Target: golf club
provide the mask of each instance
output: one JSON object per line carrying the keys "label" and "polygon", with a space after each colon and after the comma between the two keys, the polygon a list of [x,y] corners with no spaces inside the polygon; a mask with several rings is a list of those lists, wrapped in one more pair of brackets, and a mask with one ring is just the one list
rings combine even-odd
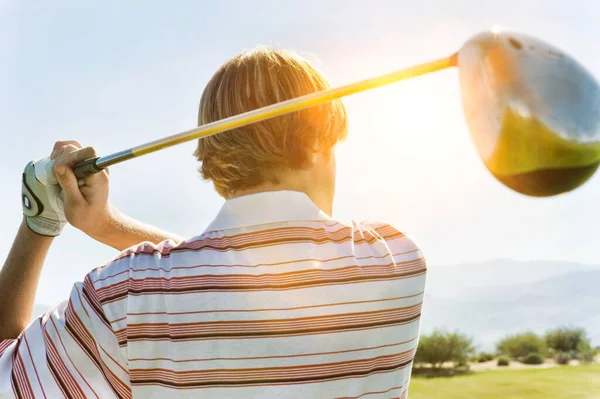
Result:
{"label": "golf club", "polygon": [[[448,57],[340,87],[320,91],[234,116],[109,155],[86,160],[76,165],[74,169],[75,175],[80,179],[115,164],[185,142],[219,133],[324,103],[342,97],[455,66],[459,69],[460,84],[464,113],[471,136],[479,155],[488,169],[497,180],[516,191],[529,196],[550,196],[573,190],[589,179],[600,165],[600,89],[598,83],[578,62],[554,47],[530,36],[509,32],[492,31],[479,34],[468,40],[458,52]],[[45,165],[40,165],[38,179],[56,184],[51,161],[46,161]]]}

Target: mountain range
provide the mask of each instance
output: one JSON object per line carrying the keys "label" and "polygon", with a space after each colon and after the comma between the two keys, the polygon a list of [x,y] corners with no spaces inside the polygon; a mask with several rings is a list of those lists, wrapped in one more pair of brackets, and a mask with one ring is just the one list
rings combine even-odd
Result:
{"label": "mountain range", "polygon": [[473,337],[480,350],[493,350],[497,341],[505,335],[526,331],[542,333],[551,328],[564,326],[585,328],[594,345],[600,345],[600,265],[585,265],[571,262],[543,261],[523,262],[503,259],[486,262],[440,267],[430,267],[423,308],[421,331],[426,334],[437,328],[459,331]]}

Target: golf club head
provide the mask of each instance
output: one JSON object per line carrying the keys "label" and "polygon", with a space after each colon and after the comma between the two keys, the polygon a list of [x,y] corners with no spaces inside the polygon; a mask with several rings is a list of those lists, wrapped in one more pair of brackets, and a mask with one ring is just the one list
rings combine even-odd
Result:
{"label": "golf club head", "polygon": [[464,44],[457,56],[464,113],[474,143],[479,154],[489,171],[503,184],[522,194],[542,197],[560,194],[577,188],[592,176],[600,164],[600,87],[594,78],[576,61],[553,46],[526,35],[509,32],[485,32],[472,38]]}

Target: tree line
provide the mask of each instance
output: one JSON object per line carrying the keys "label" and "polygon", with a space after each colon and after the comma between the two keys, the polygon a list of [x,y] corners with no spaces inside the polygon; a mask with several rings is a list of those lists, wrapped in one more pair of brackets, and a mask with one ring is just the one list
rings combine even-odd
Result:
{"label": "tree line", "polygon": [[508,366],[511,360],[529,364],[543,364],[548,358],[553,359],[559,364],[568,364],[572,359],[585,363],[593,362],[600,348],[593,347],[584,329],[578,328],[561,327],[547,331],[545,334],[539,335],[533,332],[525,332],[507,336],[501,339],[496,345],[496,353],[477,352],[473,339],[457,331],[451,332],[436,329],[431,335],[421,335],[414,363],[416,367],[427,367],[434,371],[440,371],[446,364],[450,363],[456,368],[464,367],[468,369],[469,362],[485,362],[497,359],[497,366]]}

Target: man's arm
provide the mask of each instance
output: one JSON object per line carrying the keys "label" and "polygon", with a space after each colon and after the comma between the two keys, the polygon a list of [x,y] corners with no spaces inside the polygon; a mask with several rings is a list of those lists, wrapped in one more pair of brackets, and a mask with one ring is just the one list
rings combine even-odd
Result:
{"label": "man's arm", "polygon": [[[86,178],[85,184],[80,188],[72,170],[73,165],[91,155],[80,152],[81,146],[77,141],[57,142],[51,157],[56,160],[55,167],[57,179],[64,193],[64,216],[51,214],[40,221],[29,223],[23,222],[4,265],[0,271],[0,339],[14,339],[24,330],[31,321],[35,295],[41,271],[49,248],[53,241],[53,237],[42,235],[48,232],[59,234],[62,228],[58,221],[55,229],[48,229],[48,217],[68,220],[71,224],[97,240],[118,249],[122,250],[144,241],[156,243],[169,239],[178,242],[182,240],[179,236],[145,225],[126,216],[108,203],[108,172],[104,171]],[[47,209],[58,213],[60,207],[46,204]],[[44,198],[49,201],[57,193],[48,192]],[[37,201],[33,198],[29,203]]]}
{"label": "man's arm", "polygon": [[[35,233],[23,222],[20,227],[8,256],[0,272],[0,340],[7,339],[15,339],[27,326],[31,322],[35,296],[42,268],[48,251],[54,238],[40,235]],[[144,241],[157,243],[170,239],[176,242],[181,242],[181,238],[174,234],[164,232],[154,227],[145,225],[125,215],[113,207],[112,213],[101,233],[91,237],[118,250],[122,250]]]}
{"label": "man's arm", "polygon": [[102,228],[90,232],[86,232],[90,237],[104,244],[112,247],[120,251],[133,246],[142,242],[151,242],[157,244],[166,240],[171,240],[179,244],[184,239],[180,236],[140,222],[126,215],[110,204],[107,216]]}
{"label": "man's arm", "polygon": [[81,147],[77,142],[57,143],[51,158],[55,159],[55,171],[64,195],[64,201],[57,186],[46,186],[37,179],[34,163],[30,162],[23,173],[22,194],[24,219],[4,265],[0,271],[0,397],[12,397],[11,393],[29,397],[131,397],[127,361],[123,356],[119,341],[99,300],[91,272],[82,282],[75,283],[68,299],[32,323],[33,304],[42,266],[54,237],[60,234],[67,221],[83,231],[118,249],[124,248],[140,241],[162,241],[168,238],[179,240],[176,236],[141,225],[113,210],[108,201],[108,174],[106,170],[85,179],[80,188],[71,168],[77,163],[90,156],[90,150],[85,153],[78,151]]}
{"label": "man's arm", "polygon": [[23,221],[20,227],[18,233],[4,265],[0,271],[0,339],[15,339],[26,327],[31,322],[35,295],[42,267],[53,238],[39,235],[31,231]]}
{"label": "man's arm", "polygon": [[[80,186],[71,168],[79,161],[78,151],[83,147],[76,141],[57,142],[50,158],[57,158],[55,169],[57,179],[64,193],[64,206],[66,218],[69,223],[101,243],[108,245],[120,251],[145,241],[154,243],[158,243],[169,239],[178,243],[184,240],[181,236],[144,224],[127,216],[110,204],[108,196],[109,192],[109,175],[107,169],[86,178],[85,185]],[[87,154],[86,157],[94,157],[96,152]]]}

